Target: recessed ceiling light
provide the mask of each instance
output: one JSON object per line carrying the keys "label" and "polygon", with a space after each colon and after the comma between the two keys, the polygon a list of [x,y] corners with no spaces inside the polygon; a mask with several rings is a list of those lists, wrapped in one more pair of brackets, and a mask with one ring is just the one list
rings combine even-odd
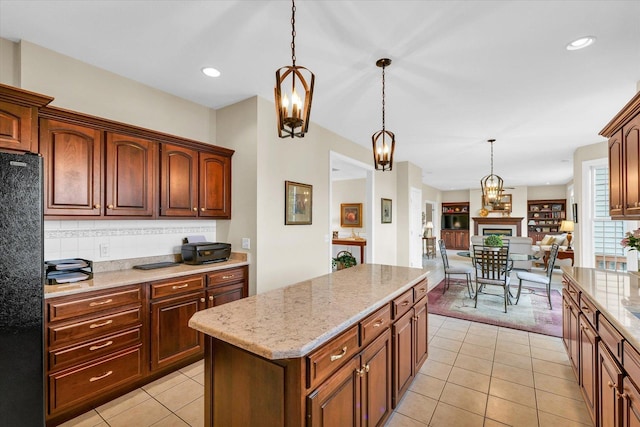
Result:
{"label": "recessed ceiling light", "polygon": [[205,67],[201,69],[202,73],[210,77],[217,77],[221,75],[220,71],[212,67]]}
{"label": "recessed ceiling light", "polygon": [[595,42],[596,38],[593,36],[585,36],[577,39],[567,44],[566,49],[569,50],[577,50],[585,48],[591,45]]}

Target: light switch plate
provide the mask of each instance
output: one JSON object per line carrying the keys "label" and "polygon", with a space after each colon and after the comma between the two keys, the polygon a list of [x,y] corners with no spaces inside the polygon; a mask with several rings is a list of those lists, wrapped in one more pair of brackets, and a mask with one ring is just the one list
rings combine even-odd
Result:
{"label": "light switch plate", "polygon": [[244,249],[250,249],[250,238],[242,238],[242,242],[241,247]]}

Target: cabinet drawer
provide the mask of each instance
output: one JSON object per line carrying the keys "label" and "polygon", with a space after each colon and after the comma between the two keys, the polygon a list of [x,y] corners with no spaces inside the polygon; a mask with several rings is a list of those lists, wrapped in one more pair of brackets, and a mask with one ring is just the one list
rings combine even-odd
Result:
{"label": "cabinet drawer", "polygon": [[426,296],[428,291],[427,280],[425,279],[413,286],[414,301],[416,302],[419,301],[422,297]]}
{"label": "cabinet drawer", "polygon": [[391,313],[389,304],[385,304],[384,306],[360,322],[361,344],[363,347],[374,339],[390,326],[391,322]]}
{"label": "cabinet drawer", "polygon": [[580,294],[580,292],[577,287],[570,282],[566,281],[566,288],[569,295],[576,305],[578,305],[579,298]]}
{"label": "cabinet drawer", "polygon": [[358,326],[355,325],[344,333],[331,341],[327,343],[307,357],[307,387],[311,387],[317,384],[358,353],[359,349],[358,332]]}
{"label": "cabinet drawer", "polygon": [[392,304],[393,310],[393,318],[398,319],[412,307],[414,302],[413,297],[413,289],[410,289],[400,296],[393,300]]}
{"label": "cabinet drawer", "polygon": [[598,327],[597,325],[598,334],[602,340],[617,360],[620,364],[622,360],[622,347],[623,337],[607,319],[600,313],[598,316]]}
{"label": "cabinet drawer", "polygon": [[106,337],[77,345],[50,351],[48,355],[49,361],[49,371],[53,371],[72,364],[76,364],[104,356],[110,353],[141,343],[142,334],[140,325],[134,329],[124,332],[107,336]]}
{"label": "cabinet drawer", "polygon": [[76,342],[84,339],[97,338],[101,337],[107,334],[119,331],[126,327],[141,323],[142,315],[140,307],[104,316],[77,322],[60,325],[48,326],[49,347],[53,347],[66,344],[68,342]]}
{"label": "cabinet drawer", "polygon": [[141,346],[119,353],[98,362],[75,369],[66,370],[48,376],[49,388],[49,411],[53,413],[67,407],[87,401],[109,390],[141,378],[143,364]]}
{"label": "cabinet drawer", "polygon": [[588,298],[586,298],[584,294],[581,294],[580,299],[580,307],[581,311],[594,328],[597,326],[597,318],[598,310]]}
{"label": "cabinet drawer", "polygon": [[204,289],[204,278],[201,274],[197,276],[191,276],[169,280],[168,281],[156,282],[151,284],[151,298],[153,299],[171,295],[176,295],[181,293]]}
{"label": "cabinet drawer", "polygon": [[234,282],[241,281],[245,280],[245,273],[246,269],[243,267],[237,268],[215,271],[207,274],[207,286],[216,286]]}
{"label": "cabinet drawer", "polygon": [[133,288],[128,288],[97,295],[93,293],[88,297],[63,297],[50,300],[47,301],[48,313],[48,321],[51,322],[63,320],[73,317],[80,316],[131,304],[140,303],[142,297],[140,285]]}

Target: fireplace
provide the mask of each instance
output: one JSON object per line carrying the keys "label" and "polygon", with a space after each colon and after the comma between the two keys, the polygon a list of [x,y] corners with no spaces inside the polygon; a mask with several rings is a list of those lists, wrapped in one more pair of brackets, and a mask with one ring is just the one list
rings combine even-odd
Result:
{"label": "fireplace", "polygon": [[524,217],[473,217],[474,225],[474,235],[500,234],[506,236],[522,236],[521,224]]}

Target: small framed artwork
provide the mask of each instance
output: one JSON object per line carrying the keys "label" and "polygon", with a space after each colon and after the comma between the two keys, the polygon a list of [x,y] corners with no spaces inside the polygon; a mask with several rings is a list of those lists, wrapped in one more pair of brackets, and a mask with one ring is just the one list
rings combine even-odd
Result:
{"label": "small framed artwork", "polygon": [[362,203],[349,203],[347,204],[341,204],[341,208],[340,223],[341,227],[349,227],[362,228]]}
{"label": "small framed artwork", "polygon": [[381,200],[381,223],[391,223],[392,221],[392,200],[383,198]]}
{"label": "small framed artwork", "polygon": [[285,225],[308,225],[312,224],[312,185],[305,184],[288,181],[285,181]]}

